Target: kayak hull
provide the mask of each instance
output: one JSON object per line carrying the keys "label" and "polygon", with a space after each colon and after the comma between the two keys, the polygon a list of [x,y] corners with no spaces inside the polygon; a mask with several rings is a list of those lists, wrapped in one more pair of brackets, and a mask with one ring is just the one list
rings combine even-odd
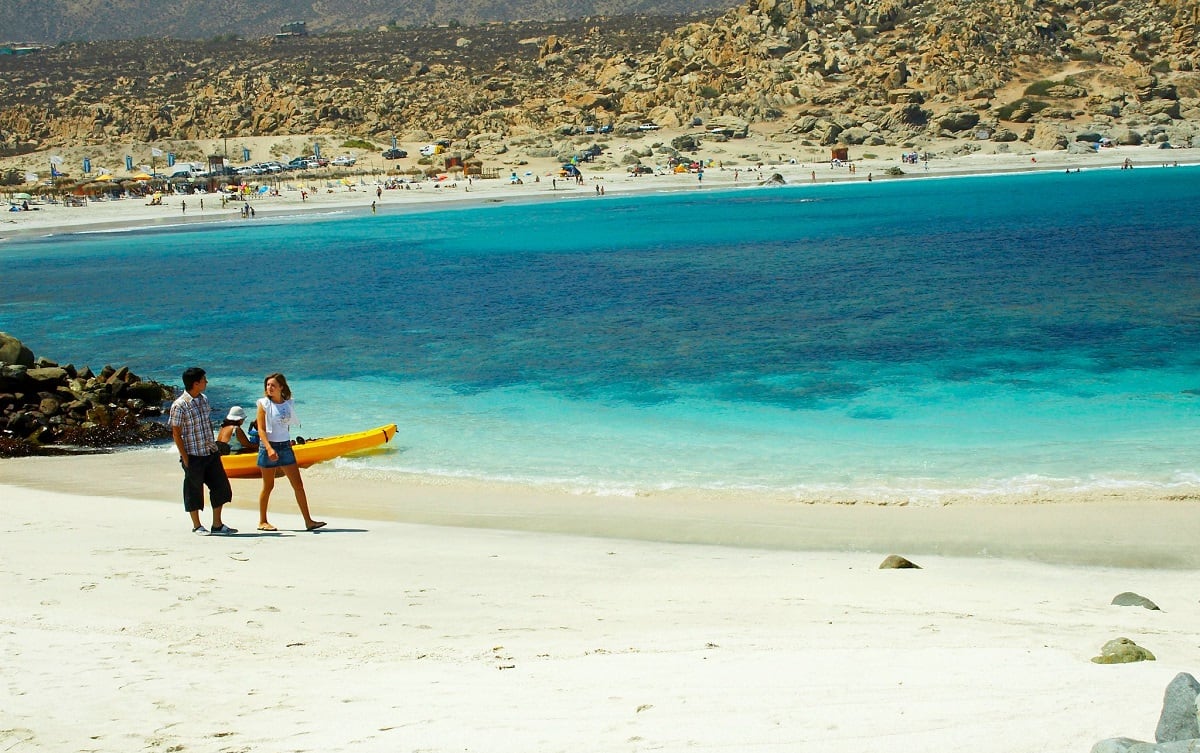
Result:
{"label": "kayak hull", "polygon": [[[308,441],[303,444],[294,444],[293,449],[299,467],[306,467],[350,453],[379,446],[391,440],[398,428],[394,423],[361,432],[341,435]],[[257,452],[221,456],[227,477],[234,478],[261,478],[261,472],[257,465]]]}

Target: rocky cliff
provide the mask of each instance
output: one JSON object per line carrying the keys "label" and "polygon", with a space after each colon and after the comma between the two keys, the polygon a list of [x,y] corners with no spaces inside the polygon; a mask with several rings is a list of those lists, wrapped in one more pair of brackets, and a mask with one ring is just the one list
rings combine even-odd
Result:
{"label": "rocky cliff", "polygon": [[164,144],[236,136],[336,133],[377,140],[418,131],[466,141],[485,152],[502,150],[505,138],[567,132],[586,124],[614,124],[618,130],[650,119],[665,126],[692,122],[769,123],[775,138],[818,144],[916,145],[935,137],[961,137],[965,149],[982,140],[1025,140],[1040,148],[1066,147],[1077,139],[1190,144],[1200,133],[1200,75],[1197,71],[1197,3],[1166,0],[1072,3],[1001,0],[954,2],[947,0],[754,0],[721,15],[676,19],[633,17],[346,34],[273,41],[184,43],[174,41],[67,44],[22,57],[0,56],[0,153],[16,154],[74,144],[136,140]]}

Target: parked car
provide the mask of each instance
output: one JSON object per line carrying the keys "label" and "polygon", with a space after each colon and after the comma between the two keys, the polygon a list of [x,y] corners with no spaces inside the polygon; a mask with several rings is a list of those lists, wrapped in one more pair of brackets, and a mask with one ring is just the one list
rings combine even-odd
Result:
{"label": "parked car", "polygon": [[397,148],[393,148],[387,150],[382,153],[383,158],[390,160],[406,158],[408,155],[407,151]]}
{"label": "parked car", "polygon": [[605,124],[600,126],[599,133],[611,133],[614,127],[610,124]]}
{"label": "parked car", "polygon": [[651,131],[658,130],[660,126],[652,122],[645,122],[638,126],[638,130],[643,131]]}
{"label": "parked car", "polygon": [[286,164],[289,169],[306,169],[308,160],[306,157],[295,157]]}
{"label": "parked car", "polygon": [[596,128],[592,125],[586,125],[583,133],[590,135],[596,133]]}
{"label": "parked car", "polygon": [[356,162],[356,158],[349,155],[345,155],[334,158],[330,164],[337,166],[354,166]]}

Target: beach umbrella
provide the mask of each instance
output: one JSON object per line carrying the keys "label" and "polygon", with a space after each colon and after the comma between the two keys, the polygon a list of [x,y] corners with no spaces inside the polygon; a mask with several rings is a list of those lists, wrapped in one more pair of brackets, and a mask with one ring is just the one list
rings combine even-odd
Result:
{"label": "beach umbrella", "polygon": [[148,181],[153,179],[153,176],[143,172],[141,172],[131,177],[131,180],[138,181]]}
{"label": "beach umbrella", "polygon": [[24,192],[21,192],[13,194],[13,198],[17,200],[27,200],[32,198],[31,194]]}
{"label": "beach umbrella", "polygon": [[96,177],[95,181],[99,182],[104,181],[111,181],[114,177],[110,174],[105,173]]}

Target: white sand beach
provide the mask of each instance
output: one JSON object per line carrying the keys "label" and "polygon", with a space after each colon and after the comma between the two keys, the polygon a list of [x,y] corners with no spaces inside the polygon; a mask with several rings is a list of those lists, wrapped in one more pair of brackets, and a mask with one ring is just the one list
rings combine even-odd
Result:
{"label": "white sand beach", "polygon": [[[633,497],[605,497],[465,481],[353,478],[318,465],[304,473],[314,514],[330,524],[318,533],[304,533],[288,488],[279,487],[271,503],[275,534],[255,531],[258,481],[237,481],[225,521],[242,532],[229,537],[194,537],[180,500],[181,472],[169,448],[104,455],[0,460],[0,650],[3,654],[0,751],[488,751],[837,751],[904,753],[962,750],[987,753],[1087,751],[1095,741],[1122,735],[1152,741],[1165,687],[1178,672],[1200,672],[1196,489],[1105,496],[962,499],[926,507],[675,492]],[[444,202],[574,198],[626,191],[699,190],[735,185],[733,167],[694,175],[585,174],[585,183],[485,181],[375,193],[370,178],[301,199],[298,189],[255,201],[259,217],[321,211],[386,212]],[[163,207],[132,199],[4,214],[0,239],[73,231],[239,218],[237,206],[171,196]],[[976,155],[933,160],[921,177],[1025,169],[1116,168],[1128,157],[1139,169],[1161,167],[1164,153],[1141,146],[1081,155],[1059,153]],[[789,182],[880,179],[894,157],[847,170],[800,162],[736,169],[738,185],[779,173]],[[1126,636],[1156,654],[1157,661],[1118,665],[1092,664],[1105,641]],[[1162,611],[1111,605],[1126,590],[1155,601]],[[922,569],[880,570],[887,554],[903,554]],[[1171,163],[1194,164],[1191,151],[1173,150]],[[550,175],[548,161],[522,168]]]}
{"label": "white sand beach", "polygon": [[[385,164],[375,153],[359,154],[360,163],[352,172],[319,171],[262,178],[276,193],[250,197],[255,219],[300,213],[345,212],[367,215],[378,213],[431,208],[444,204],[580,199],[626,193],[753,187],[777,175],[788,185],[821,185],[833,182],[910,179],[1037,170],[1116,169],[1127,161],[1138,169],[1194,164],[1200,160],[1195,149],[1163,150],[1150,146],[1104,148],[1098,152],[1036,151],[1025,145],[987,144],[989,150],[958,155],[959,140],[933,141],[926,149],[932,159],[914,165],[901,162],[902,149],[896,147],[852,148],[849,164],[831,168],[828,149],[775,143],[767,133],[752,130],[748,138],[704,147],[694,156],[714,163],[701,174],[666,172],[657,158],[645,158],[642,163],[658,167],[659,174],[635,176],[613,161],[636,147],[646,149],[647,140],[612,139],[608,147],[609,158],[595,164],[582,163],[583,183],[558,176],[560,162],[515,148],[501,160],[485,161],[485,168],[498,171],[500,178],[467,179],[451,171],[443,182],[424,178],[403,189],[376,190],[389,181],[411,179],[393,171],[411,162]],[[242,201],[222,202],[220,193],[182,195],[167,194],[154,206],[147,197],[87,201],[81,207],[31,200],[31,210],[0,213],[0,240],[82,230],[108,230],[137,226],[241,220]],[[242,139],[260,153],[277,152],[281,144],[297,145],[303,138],[257,137]],[[32,170],[47,163],[48,155],[0,158],[0,169]],[[682,132],[663,130],[651,141],[665,143]],[[109,161],[115,164],[127,147],[113,144]],[[8,195],[0,192],[0,210],[9,210]],[[889,168],[900,168],[905,175],[888,177]],[[406,144],[414,154],[419,145]],[[521,182],[510,182],[515,173]]]}
{"label": "white sand beach", "polygon": [[[194,537],[178,497],[181,475],[171,452],[160,448],[109,455],[0,460],[1,577],[0,628],[5,664],[0,747],[7,751],[251,750],[372,751],[852,750],[920,753],[948,749],[987,752],[1088,750],[1099,739],[1123,735],[1152,741],[1165,687],[1175,674],[1199,668],[1195,498],[955,504],[936,508],[789,504],[771,500],[616,499],[499,487],[348,479],[317,466],[305,472],[313,510],[330,525],[318,533],[304,533],[290,494],[277,492],[271,504],[279,534],[255,532],[257,481],[237,479],[225,520],[242,531],[234,537]],[[1092,664],[1105,641],[1124,636],[1155,653],[1158,661],[1119,665]],[[1110,605],[1125,590],[1157,602],[1162,611]],[[880,570],[887,553],[903,554],[923,569]]]}

